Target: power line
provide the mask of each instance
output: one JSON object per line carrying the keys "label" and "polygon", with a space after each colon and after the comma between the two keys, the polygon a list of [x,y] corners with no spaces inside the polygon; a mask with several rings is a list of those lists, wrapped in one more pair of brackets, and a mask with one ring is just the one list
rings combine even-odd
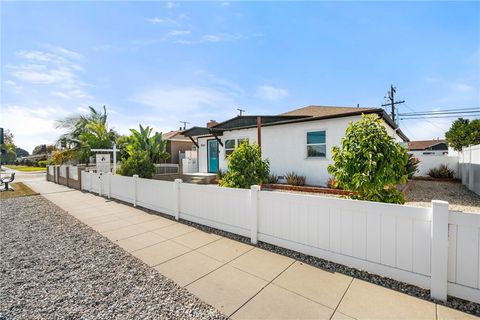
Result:
{"label": "power line", "polygon": [[[423,119],[434,119],[451,118],[457,118],[462,116],[456,115],[440,115],[436,116],[434,115],[430,115],[432,116],[428,116],[404,117],[400,118],[400,120],[404,120]],[[478,117],[476,116],[480,117],[480,113],[472,115],[469,116]]]}

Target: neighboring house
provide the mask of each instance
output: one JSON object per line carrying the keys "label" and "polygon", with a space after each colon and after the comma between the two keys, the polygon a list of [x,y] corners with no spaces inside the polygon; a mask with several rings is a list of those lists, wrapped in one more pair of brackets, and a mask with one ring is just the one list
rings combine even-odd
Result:
{"label": "neighboring house", "polygon": [[170,158],[165,162],[175,164],[180,164],[181,159],[184,155],[185,151],[191,150],[195,146],[191,139],[185,136],[183,136],[179,130],[171,131],[166,133],[162,135],[163,140],[167,141],[166,151],[170,154]]}
{"label": "neighboring house", "polygon": [[415,156],[425,155],[440,156],[449,154],[449,149],[447,144],[445,140],[435,139],[437,140],[430,140],[412,141],[408,142],[408,148],[409,152]]}
{"label": "neighboring house", "polygon": [[383,109],[371,108],[309,106],[278,115],[270,116],[239,116],[208,127],[194,127],[182,132],[184,136],[195,139],[198,150],[198,171],[212,173],[227,169],[227,156],[244,140],[261,145],[262,157],[269,160],[271,172],[281,177],[291,170],[306,177],[306,183],[312,185],[325,185],[330,177],[327,171],[327,166],[332,163],[331,156],[331,150],[333,146],[341,144],[341,140],[350,122],[360,120],[362,114],[375,114],[382,119],[390,135],[400,142],[407,142],[408,139],[385,112]]}

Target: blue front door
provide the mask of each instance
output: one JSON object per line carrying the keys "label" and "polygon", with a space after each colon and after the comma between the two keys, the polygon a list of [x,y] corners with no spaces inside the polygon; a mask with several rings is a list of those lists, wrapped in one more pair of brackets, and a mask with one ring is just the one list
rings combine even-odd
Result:
{"label": "blue front door", "polygon": [[219,158],[218,141],[214,140],[208,140],[208,146],[207,150],[208,158],[208,172],[213,173],[214,173],[218,172],[219,166]]}

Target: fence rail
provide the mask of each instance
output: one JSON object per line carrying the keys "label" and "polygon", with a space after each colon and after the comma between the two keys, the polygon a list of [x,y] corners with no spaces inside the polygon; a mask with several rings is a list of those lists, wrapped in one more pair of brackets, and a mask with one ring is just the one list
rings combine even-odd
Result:
{"label": "fence rail", "polygon": [[447,294],[480,303],[480,255],[479,248],[480,226],[480,214],[448,212],[448,203],[442,201],[432,202],[432,208],[424,208],[279,192],[261,191],[257,185],[249,189],[235,189],[183,183],[178,179],[173,182],[112,175],[82,172],[82,189],[162,212],[175,217],[195,222],[251,238],[253,244],[258,240],[273,244],[429,289],[433,298],[445,300]]}

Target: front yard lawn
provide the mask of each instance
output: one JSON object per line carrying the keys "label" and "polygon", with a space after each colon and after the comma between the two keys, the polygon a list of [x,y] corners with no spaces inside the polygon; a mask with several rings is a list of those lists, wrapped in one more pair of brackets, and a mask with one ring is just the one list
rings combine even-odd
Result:
{"label": "front yard lawn", "polygon": [[8,191],[0,192],[0,199],[4,200],[5,199],[13,198],[17,197],[33,195],[38,195],[38,193],[37,193],[24,184],[20,182],[16,183],[15,182],[10,184],[14,191]]}
{"label": "front yard lawn", "polygon": [[14,165],[10,165],[6,166],[3,166],[10,169],[21,171],[24,172],[41,171],[46,171],[46,168],[44,167],[25,166]]}

